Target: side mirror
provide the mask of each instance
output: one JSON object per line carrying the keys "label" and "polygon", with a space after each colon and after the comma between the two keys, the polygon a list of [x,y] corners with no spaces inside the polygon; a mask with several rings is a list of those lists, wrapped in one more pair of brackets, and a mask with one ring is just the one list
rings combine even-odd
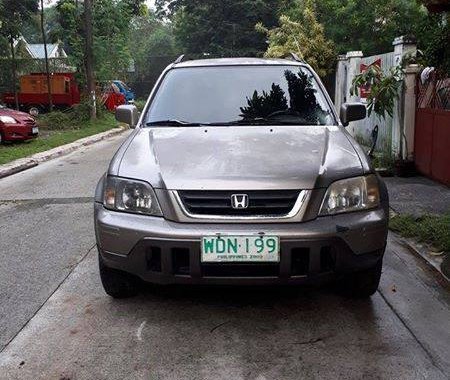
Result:
{"label": "side mirror", "polygon": [[115,115],[116,120],[123,123],[128,124],[131,128],[135,128],[138,122],[139,118],[139,112],[136,106],[132,105],[121,105],[116,108]]}
{"label": "side mirror", "polygon": [[366,106],[362,103],[354,102],[356,103],[346,103],[342,104],[340,111],[340,118],[342,123],[345,127],[348,126],[351,121],[361,120],[366,118],[367,113]]}

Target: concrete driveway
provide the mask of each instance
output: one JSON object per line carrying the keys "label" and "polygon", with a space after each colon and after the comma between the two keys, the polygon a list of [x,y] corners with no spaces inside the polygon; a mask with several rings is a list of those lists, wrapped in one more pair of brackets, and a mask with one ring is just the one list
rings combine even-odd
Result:
{"label": "concrete driveway", "polygon": [[421,261],[407,251],[394,236],[390,236],[380,290],[369,300],[348,300],[334,293],[332,288],[249,288],[149,287],[138,297],[126,300],[113,300],[104,294],[99,280],[92,219],[92,195],[97,180],[106,169],[108,161],[125,136],[119,136],[0,181],[0,379],[267,379],[447,379],[450,372],[450,295],[448,287]]}

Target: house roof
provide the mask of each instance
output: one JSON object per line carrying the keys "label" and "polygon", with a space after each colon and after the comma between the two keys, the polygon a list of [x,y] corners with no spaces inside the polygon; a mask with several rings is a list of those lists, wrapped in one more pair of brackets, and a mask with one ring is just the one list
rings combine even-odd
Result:
{"label": "house roof", "polygon": [[[20,43],[29,55],[30,58],[41,59],[45,59],[45,55],[44,44],[32,44],[28,43],[24,37],[20,36],[19,38],[14,41],[14,46],[16,49]],[[61,43],[51,44],[47,43],[47,50],[49,58],[66,58],[67,56]]]}
{"label": "house roof", "polygon": [[[28,47],[32,54],[34,59],[35,58],[40,59],[44,59],[45,55],[44,44],[28,44]],[[54,56],[54,52],[58,49],[59,44],[47,44],[47,50],[49,58]]]}

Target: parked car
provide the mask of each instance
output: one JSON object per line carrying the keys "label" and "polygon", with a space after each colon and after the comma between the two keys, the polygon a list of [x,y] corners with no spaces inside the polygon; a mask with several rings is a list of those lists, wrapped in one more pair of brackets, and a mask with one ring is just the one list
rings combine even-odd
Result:
{"label": "parked car", "polygon": [[120,80],[114,80],[113,82],[118,88],[120,92],[120,93],[124,95],[127,103],[134,103],[135,99],[135,95],[133,91],[132,91],[130,87],[122,81]]}
{"label": "parked car", "polygon": [[10,109],[0,105],[0,143],[7,141],[22,141],[32,139],[37,137],[39,133],[39,130],[33,117],[26,113]]}
{"label": "parked car", "polygon": [[265,285],[315,283],[334,279],[353,296],[371,296],[379,284],[388,230],[388,192],[361,148],[345,129],[349,122],[366,117],[366,107],[358,103],[344,104],[338,116],[319,78],[309,65],[295,60],[237,59],[183,61],[179,60],[167,68],[160,77],[141,116],[133,105],[118,106],[115,117],[135,129],[112,159],[108,172],[99,181],[95,195],[95,225],[101,279],[106,293],[114,297],[125,297],[137,294],[141,280],[162,284],[208,284]]}

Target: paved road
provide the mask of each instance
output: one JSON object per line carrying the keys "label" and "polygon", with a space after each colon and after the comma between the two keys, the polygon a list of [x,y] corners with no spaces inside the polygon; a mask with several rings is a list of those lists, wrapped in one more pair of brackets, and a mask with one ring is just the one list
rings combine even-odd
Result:
{"label": "paved road", "polygon": [[447,379],[450,372],[450,292],[426,265],[403,248],[394,235],[390,237],[380,290],[369,300],[348,300],[337,295],[330,289],[306,289],[151,287],[139,297],[127,300],[112,300],[103,293],[98,276],[94,246],[91,199],[94,186],[123,137],[115,138],[0,181],[0,379],[258,379]]}

